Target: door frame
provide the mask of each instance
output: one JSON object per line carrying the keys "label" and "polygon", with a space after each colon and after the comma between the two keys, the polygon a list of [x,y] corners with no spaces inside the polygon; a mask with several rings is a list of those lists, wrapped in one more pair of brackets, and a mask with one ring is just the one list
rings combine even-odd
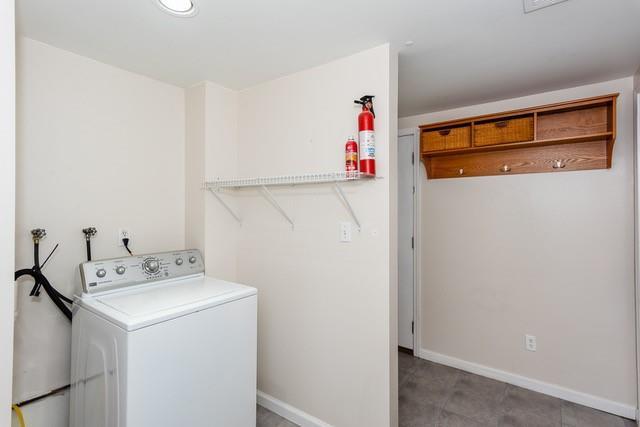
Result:
{"label": "door frame", "polygon": [[421,252],[421,225],[420,217],[421,207],[421,171],[419,129],[417,128],[398,129],[398,138],[409,136],[413,137],[413,146],[414,162],[413,166],[415,190],[413,201],[414,206],[413,225],[414,247],[413,255],[414,259],[413,265],[414,269],[413,279],[413,303],[414,319],[413,342],[413,352],[414,356],[418,356],[422,348],[421,343],[421,291],[420,287],[421,281],[421,270],[419,261]]}
{"label": "door frame", "polygon": [[640,69],[634,77],[633,105],[634,115],[634,134],[633,138],[634,142],[634,209],[635,265],[635,321],[636,343],[636,389],[638,394],[636,405],[636,423],[640,427]]}
{"label": "door frame", "polygon": [[15,197],[15,104],[15,20],[14,1],[0,2],[0,91],[3,95],[0,99],[0,209],[4,218],[0,222],[0,347],[2,351],[0,355],[0,425],[11,425],[12,378],[13,364],[14,283],[13,276],[14,269]]}

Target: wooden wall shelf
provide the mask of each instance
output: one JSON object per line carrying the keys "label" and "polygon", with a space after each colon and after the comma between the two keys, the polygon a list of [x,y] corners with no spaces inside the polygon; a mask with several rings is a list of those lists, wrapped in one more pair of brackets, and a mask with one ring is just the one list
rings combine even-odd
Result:
{"label": "wooden wall shelf", "polygon": [[610,168],[616,133],[616,105],[618,94],[603,96],[443,122],[420,126],[421,144],[421,156],[429,179],[585,170]]}

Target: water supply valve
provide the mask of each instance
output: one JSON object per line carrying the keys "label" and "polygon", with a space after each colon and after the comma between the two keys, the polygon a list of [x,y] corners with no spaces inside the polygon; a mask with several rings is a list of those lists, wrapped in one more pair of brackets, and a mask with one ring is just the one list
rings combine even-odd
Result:
{"label": "water supply valve", "polygon": [[46,229],[37,228],[36,229],[32,229],[31,232],[32,238],[34,243],[40,243],[38,242],[46,237]]}
{"label": "water supply valve", "polygon": [[84,234],[87,241],[94,237],[97,233],[97,229],[94,227],[87,227],[89,228],[84,228],[82,231]]}

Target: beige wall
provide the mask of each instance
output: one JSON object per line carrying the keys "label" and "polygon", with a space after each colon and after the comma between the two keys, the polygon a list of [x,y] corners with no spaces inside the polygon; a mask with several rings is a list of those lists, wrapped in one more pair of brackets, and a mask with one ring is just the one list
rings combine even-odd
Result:
{"label": "beige wall", "polygon": [[205,193],[202,189],[202,185],[205,180],[205,134],[206,98],[206,84],[199,84],[185,90],[185,121],[186,125],[185,134],[185,244],[186,248],[198,248],[206,257],[205,248]]}
{"label": "beige wall", "polygon": [[[239,109],[237,92],[212,83],[206,82],[206,113],[205,127],[206,131],[205,156],[206,166],[205,179],[210,181],[220,177],[237,176],[238,155]],[[239,229],[237,222],[211,194],[205,194],[206,254],[205,258],[207,275],[233,281],[237,279],[237,265],[241,264],[237,256],[238,233]],[[233,209],[237,210],[237,201],[232,197],[221,195]]]}
{"label": "beige wall", "polygon": [[[584,97],[620,92],[618,116],[618,133],[611,170],[439,180],[426,180],[422,169],[421,193],[422,297],[421,347],[427,350],[553,384],[630,406],[636,406],[635,336],[634,325],[634,188],[632,77],[597,84],[401,119],[400,128],[408,128],[426,123]],[[524,348],[524,334],[537,335],[538,352],[527,352]]]}
{"label": "beige wall", "polygon": [[12,381],[14,290],[13,282],[14,262],[15,159],[15,56],[14,1],[0,2],[0,95],[0,154],[0,349],[0,426],[9,425]]}
{"label": "beige wall", "polygon": [[[186,90],[187,119],[185,164],[186,168],[186,246],[200,249],[205,255],[206,269],[207,275],[233,281],[236,279],[237,242],[238,228],[236,221],[214,197],[203,189],[203,183],[221,177],[235,176],[237,167],[238,93],[210,82],[204,82]],[[237,205],[236,201],[228,196],[222,195],[226,202],[235,210]]]}
{"label": "beige wall", "polygon": [[[184,143],[185,117],[184,90],[124,71],[29,39],[21,39],[18,51],[18,103],[16,267],[32,266],[32,247],[29,230],[36,227],[45,227],[49,234],[41,246],[45,256],[58,241],[61,246],[45,268],[45,274],[62,293],[70,295],[81,290],[77,264],[85,260],[85,249],[81,228],[95,225],[99,231],[93,246],[95,258],[113,257],[123,254],[124,249],[117,246],[117,228],[129,227],[132,233],[132,249],[136,252],[161,251],[184,247],[185,189]],[[32,284],[26,278],[18,283],[13,399],[17,401],[69,383],[70,324],[44,295],[37,301],[27,296]],[[41,404],[51,409],[40,411],[39,406],[26,408],[30,427],[41,425],[56,427],[54,420],[61,419],[64,426],[67,399],[52,398]]]}
{"label": "beige wall", "polygon": [[[363,225],[362,232],[353,231],[353,243],[339,243],[339,221],[352,221],[330,186],[274,189],[274,195],[295,220],[295,230],[256,192],[249,190],[234,198],[244,224],[234,226],[238,233],[237,280],[259,289],[259,389],[264,392],[332,425],[346,427],[395,425],[395,401],[397,397],[395,349],[398,343],[390,302],[396,291],[394,263],[395,218],[391,202],[395,184],[395,169],[391,168],[396,142],[395,54],[385,45],[344,59],[257,86],[239,93],[239,117],[243,118],[238,130],[237,175],[242,176],[273,175],[343,170],[345,138],[356,133],[357,111],[352,100],[366,93],[376,94],[377,118],[378,173],[385,179],[344,186]],[[207,171],[209,177],[223,176],[234,171],[219,169]],[[232,161],[234,153],[219,149],[221,162]],[[207,240],[221,247],[227,243],[207,234]],[[225,220],[230,216],[220,210],[216,217]],[[211,255],[207,248],[207,263]]]}

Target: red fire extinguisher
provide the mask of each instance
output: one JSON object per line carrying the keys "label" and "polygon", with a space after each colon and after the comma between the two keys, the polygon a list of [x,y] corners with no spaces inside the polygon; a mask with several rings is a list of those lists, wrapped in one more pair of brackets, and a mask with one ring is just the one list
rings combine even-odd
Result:
{"label": "red fire extinguisher", "polygon": [[358,122],[360,153],[360,173],[365,175],[374,177],[376,175],[375,164],[375,138],[374,125],[375,113],[373,107],[373,100],[374,96],[366,95],[357,100],[353,101],[357,104],[362,105],[362,110],[358,117]]}
{"label": "red fire extinguisher", "polygon": [[358,145],[353,137],[349,137],[349,138],[345,146],[345,169],[348,175],[354,173],[358,171]]}

